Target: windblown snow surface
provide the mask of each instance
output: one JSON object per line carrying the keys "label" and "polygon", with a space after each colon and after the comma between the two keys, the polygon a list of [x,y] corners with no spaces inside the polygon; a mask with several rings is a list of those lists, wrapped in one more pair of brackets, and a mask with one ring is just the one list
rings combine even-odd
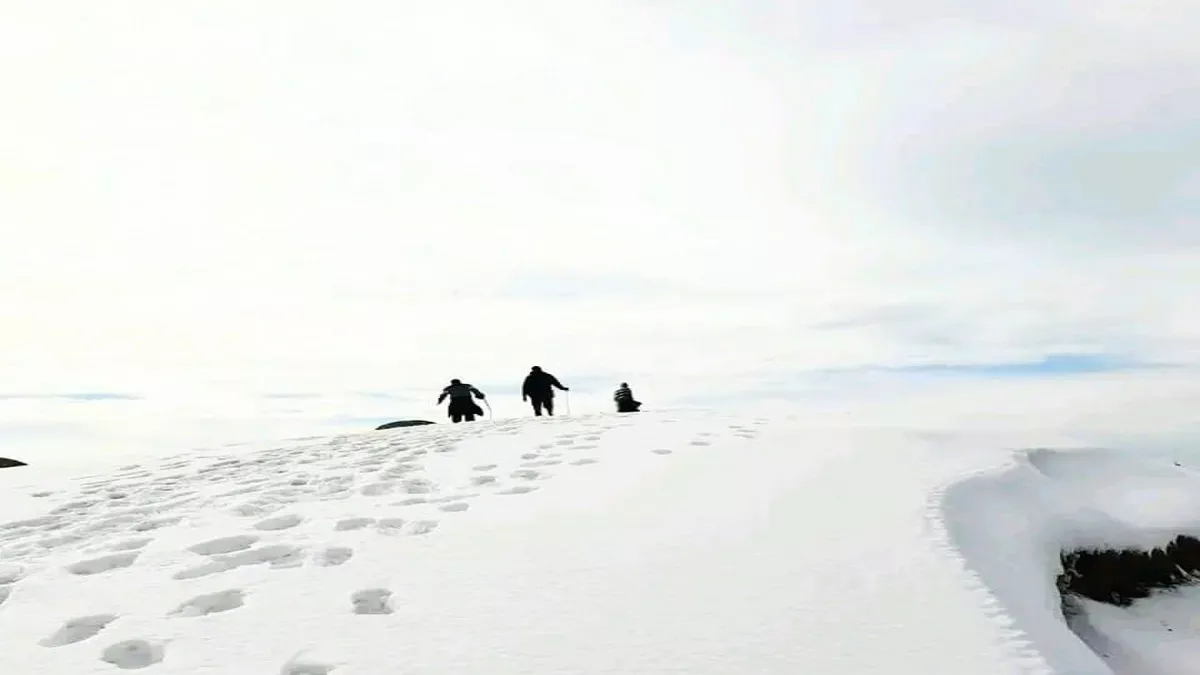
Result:
{"label": "windblown snow surface", "polygon": [[1061,551],[1081,546],[1154,546],[1191,527],[1200,508],[1200,481],[1168,458],[1076,450],[1015,451],[890,430],[821,429],[785,419],[726,417],[709,413],[646,413],[447,424],[308,440],[288,447],[244,447],[174,456],[83,478],[6,473],[7,521],[0,525],[0,672],[75,675],[116,672],[311,675],[706,674],[887,673],[974,674],[1033,673],[1176,675],[1200,672],[1200,625],[1193,625],[1199,595],[1180,591],[1155,595],[1125,608],[1090,602],[1069,627],[1055,584]]}

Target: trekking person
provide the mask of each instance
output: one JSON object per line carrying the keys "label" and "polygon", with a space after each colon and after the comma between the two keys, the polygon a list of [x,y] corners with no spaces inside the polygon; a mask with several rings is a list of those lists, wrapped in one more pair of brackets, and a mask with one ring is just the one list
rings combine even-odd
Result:
{"label": "trekking person", "polygon": [[635,400],[627,382],[622,382],[619,387],[615,392],[613,398],[617,406],[617,412],[621,413],[630,412],[638,412],[642,404]]}
{"label": "trekking person", "polygon": [[439,406],[448,396],[450,400],[448,408],[448,415],[454,423],[458,423],[464,419],[469,422],[474,420],[476,416],[483,416],[483,411],[473,399],[472,395],[482,400],[486,398],[484,394],[472,385],[464,383],[457,378],[451,380],[450,385],[443,389],[437,400]]}
{"label": "trekking person", "polygon": [[554,405],[553,401],[554,397],[553,387],[565,391],[569,391],[568,387],[562,385],[555,376],[542,370],[539,366],[534,366],[524,380],[522,388],[522,400],[531,402],[535,416],[541,416],[543,408],[548,416],[553,416]]}

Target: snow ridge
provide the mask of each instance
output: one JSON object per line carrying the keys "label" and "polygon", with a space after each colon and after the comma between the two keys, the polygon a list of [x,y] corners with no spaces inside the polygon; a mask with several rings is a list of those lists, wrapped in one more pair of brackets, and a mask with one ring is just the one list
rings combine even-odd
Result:
{"label": "snow ridge", "polygon": [[1017,664],[1028,675],[1053,675],[1057,672],[1046,660],[1034,640],[1013,616],[1010,610],[974,568],[951,534],[947,521],[947,493],[954,487],[968,481],[1003,472],[1017,466],[1016,456],[1012,455],[1000,465],[972,466],[935,486],[925,498],[925,515],[931,544],[956,566],[963,587],[979,600],[980,611],[995,623],[1003,639],[1003,647],[1008,651],[1012,663]]}

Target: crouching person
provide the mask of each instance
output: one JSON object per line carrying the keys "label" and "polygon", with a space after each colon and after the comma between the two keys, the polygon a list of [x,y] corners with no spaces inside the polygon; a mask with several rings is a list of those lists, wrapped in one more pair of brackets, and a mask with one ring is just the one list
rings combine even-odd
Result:
{"label": "crouching person", "polygon": [[615,392],[613,397],[617,407],[617,412],[622,413],[639,411],[642,404],[634,399],[632,392],[627,383],[622,382],[620,386]]}

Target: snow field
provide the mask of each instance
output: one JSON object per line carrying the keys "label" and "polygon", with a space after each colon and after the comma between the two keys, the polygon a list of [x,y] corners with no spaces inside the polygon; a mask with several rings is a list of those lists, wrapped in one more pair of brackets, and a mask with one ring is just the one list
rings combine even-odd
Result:
{"label": "snow field", "polygon": [[[48,504],[43,513],[0,526],[0,542],[10,578],[0,624],[7,635],[38,646],[30,658],[60,660],[73,672],[111,672],[112,668],[155,668],[155,672],[191,672],[202,667],[230,667],[228,647],[214,648],[215,635],[193,624],[217,620],[242,646],[268,647],[278,635],[278,654],[295,655],[287,636],[307,633],[324,640],[332,630],[324,615],[343,605],[348,617],[396,614],[398,603],[386,584],[405,569],[405,557],[419,548],[418,539],[440,531],[445,521],[468,515],[476,502],[490,500],[491,523],[528,519],[533,511],[504,505],[520,497],[536,495],[554,477],[548,469],[584,471],[600,466],[599,440],[628,426],[623,418],[583,421],[559,418],[532,423],[518,422],[432,427],[366,434],[236,457],[170,458],[158,466],[129,466],[109,476],[74,480],[69,490],[32,492]],[[640,447],[647,463],[630,475],[641,478],[670,456],[666,447]],[[310,569],[324,572],[321,583],[299,583],[283,574]],[[698,448],[710,443],[703,432],[678,445]],[[290,623],[277,633],[268,628],[282,611]],[[313,603],[315,621],[291,613]],[[566,508],[589,508],[587,499],[562,500]],[[636,481],[614,489],[636,490]],[[474,438],[482,433],[490,437],[490,444]]]}
{"label": "snow field", "polygon": [[281,447],[235,448],[166,458],[79,479],[43,479],[11,496],[20,516],[0,524],[0,671],[80,675],[136,670],[154,674],[269,673],[292,675],[592,673],[608,675],[915,672],[1184,675],[1171,664],[1195,652],[1196,636],[1147,639],[1146,620],[1182,627],[1187,603],[1173,594],[1173,614],[1144,603],[1129,610],[1089,605],[1087,626],[1066,626],[1054,582],[1062,549],[1087,544],[1153,545],[1190,521],[1195,475],[1160,458],[1071,451],[1016,452],[955,437],[880,429],[825,429],[791,421],[697,413],[643,413],[475,422],[306,439]]}

